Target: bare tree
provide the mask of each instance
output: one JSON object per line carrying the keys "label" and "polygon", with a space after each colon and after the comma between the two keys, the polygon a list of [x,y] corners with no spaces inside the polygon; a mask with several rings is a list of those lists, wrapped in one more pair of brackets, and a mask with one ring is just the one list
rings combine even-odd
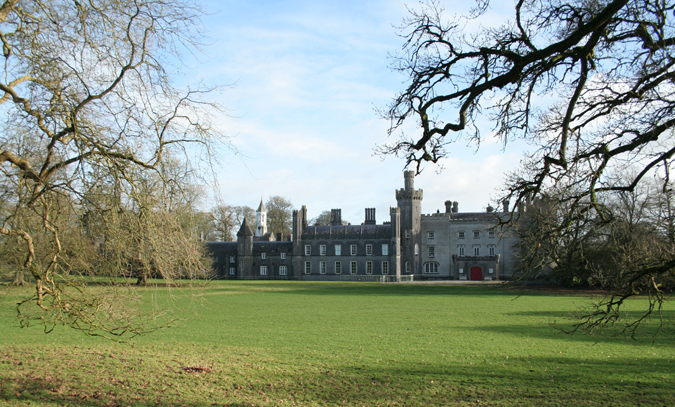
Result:
{"label": "bare tree", "polygon": [[267,211],[267,231],[273,233],[280,233],[284,236],[291,234],[292,214],[293,205],[289,200],[280,196],[271,196],[265,204]]}
{"label": "bare tree", "polygon": [[[657,173],[663,181],[660,189],[666,192],[675,148],[673,135],[675,99],[672,87],[675,43],[674,16],[675,5],[667,1],[636,0],[574,0],[543,2],[528,0],[517,0],[512,18],[496,28],[485,28],[469,34],[464,32],[466,20],[445,21],[438,1],[430,1],[420,10],[413,10],[402,28],[405,42],[402,54],[394,59],[395,68],[409,75],[409,85],[397,96],[384,114],[391,122],[390,134],[396,133],[408,119],[417,120],[421,134],[412,138],[402,133],[397,141],[379,148],[382,153],[401,155],[420,172],[423,161],[436,162],[446,155],[448,146],[463,136],[479,144],[482,139],[478,122],[482,118],[490,119],[503,143],[522,137],[537,147],[535,153],[525,159],[524,169],[511,177],[503,197],[518,205],[543,194],[552,187],[559,191],[571,191],[560,198],[568,209],[551,227],[561,233],[572,230],[577,215],[610,223],[615,215],[602,196],[623,191],[631,191]],[[662,289],[655,283],[640,292],[629,284],[615,287],[614,295],[602,302],[583,319],[582,327],[595,327],[614,323],[624,300],[638,292],[649,294],[651,301],[647,314],[664,299]],[[675,258],[666,252],[633,270],[636,278],[657,278],[675,268]],[[480,19],[489,6],[489,1],[479,1],[470,18]],[[635,174],[623,177],[607,177],[611,173]]]}
{"label": "bare tree", "polygon": [[232,241],[236,234],[235,225],[237,221],[236,211],[235,208],[225,204],[221,204],[213,208],[210,213],[211,217],[213,221],[215,230],[220,241]]}
{"label": "bare tree", "polygon": [[315,226],[329,226],[331,223],[331,211],[326,210],[321,212],[321,214],[314,218],[310,220],[310,223]]}
{"label": "bare tree", "polygon": [[[200,10],[189,1],[102,0],[94,2],[5,0],[0,7],[0,35],[3,57],[0,105],[4,119],[0,133],[0,182],[9,207],[0,220],[0,234],[22,242],[23,266],[35,283],[35,295],[21,304],[22,323],[43,322],[47,331],[60,322],[92,334],[124,336],[142,333],[146,328],[126,306],[134,303],[110,296],[115,290],[104,292],[87,286],[82,279],[73,278],[68,272],[73,268],[65,254],[75,251],[65,237],[74,217],[102,227],[105,232],[89,236],[93,245],[103,246],[101,264],[116,264],[133,259],[165,279],[201,273],[192,234],[183,232],[186,222],[180,210],[192,206],[178,178],[195,171],[188,157],[208,157],[214,141],[208,118],[217,106],[205,102],[204,97],[211,89],[204,87],[182,90],[172,84],[183,53],[198,50]],[[125,268],[110,267],[110,273],[125,273]],[[180,264],[181,255],[193,259]],[[121,249],[128,243],[129,253]]]}
{"label": "bare tree", "polygon": [[[332,215],[331,216],[331,211],[327,210],[323,211],[322,211],[320,215],[310,220],[310,224],[317,226],[327,226],[331,225]],[[341,220],[343,224],[348,224],[349,222],[345,220]]]}
{"label": "bare tree", "polygon": [[234,235],[231,237],[234,239],[242,224],[245,218],[249,222],[253,222],[256,218],[256,211],[252,208],[248,206],[233,206],[233,221]]}

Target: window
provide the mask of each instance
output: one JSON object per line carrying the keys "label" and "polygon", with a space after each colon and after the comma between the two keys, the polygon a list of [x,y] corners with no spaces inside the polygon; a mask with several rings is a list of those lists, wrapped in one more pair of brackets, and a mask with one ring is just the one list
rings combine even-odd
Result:
{"label": "window", "polygon": [[494,273],[494,269],[493,268],[489,268],[489,274],[493,274]]}
{"label": "window", "polygon": [[417,256],[419,255],[419,248],[418,244],[415,244],[414,249],[414,255]]}
{"label": "window", "polygon": [[310,274],[311,272],[311,262],[307,261],[305,263],[305,274]]}
{"label": "window", "polygon": [[430,258],[434,258],[435,254],[435,246],[428,246],[428,257]]}
{"label": "window", "polygon": [[480,256],[480,246],[474,246],[473,248],[474,256]]}
{"label": "window", "polygon": [[458,234],[458,239],[464,239],[465,237],[465,232],[463,231],[459,231]]}
{"label": "window", "polygon": [[429,262],[424,264],[424,272],[427,273],[438,273],[438,263],[433,262]]}
{"label": "window", "polygon": [[264,259],[262,260],[266,259],[266,253],[261,253],[261,259]]}
{"label": "window", "polygon": [[244,270],[244,261],[240,261],[240,265],[239,267],[241,272],[245,271]]}
{"label": "window", "polygon": [[266,266],[260,266],[260,275],[268,275],[268,267]]}
{"label": "window", "polygon": [[465,247],[463,245],[459,245],[458,248],[458,255],[460,256],[464,256],[465,254]]}
{"label": "window", "polygon": [[382,255],[387,256],[388,254],[388,244],[383,244],[382,247]]}
{"label": "window", "polygon": [[460,268],[459,271],[460,274],[463,274],[464,272],[462,268]]}
{"label": "window", "polygon": [[473,231],[473,238],[476,239],[480,238],[480,231]]}
{"label": "window", "polygon": [[356,261],[352,261],[351,263],[350,261],[350,270],[351,274],[356,274],[357,272],[357,263]]}
{"label": "window", "polygon": [[341,274],[341,263],[342,262],[339,261],[335,262],[335,274]]}
{"label": "window", "polygon": [[435,232],[431,231],[429,232],[428,233],[428,238],[429,240],[433,240],[435,237]]}
{"label": "window", "polygon": [[405,237],[406,239],[410,239],[411,235],[411,230],[407,229],[405,231]]}
{"label": "window", "polygon": [[488,238],[493,239],[495,238],[495,232],[493,231],[488,231]]}
{"label": "window", "polygon": [[320,264],[320,274],[326,274],[326,263],[325,261],[321,261]]}
{"label": "window", "polygon": [[336,256],[340,256],[341,254],[341,245],[337,244],[335,246],[335,254]]}
{"label": "window", "polygon": [[279,266],[279,275],[287,275],[287,266],[283,265]]}
{"label": "window", "polygon": [[350,248],[350,254],[353,256],[357,255],[357,246],[355,245],[351,245]]}
{"label": "window", "polygon": [[286,253],[280,253],[280,259],[283,260],[286,258]]}
{"label": "window", "polygon": [[230,275],[235,275],[236,273],[236,268],[234,267],[230,267],[229,272]]}
{"label": "window", "polygon": [[495,247],[494,245],[490,245],[489,247],[488,245],[489,254],[490,256],[494,256],[495,254]]}
{"label": "window", "polygon": [[372,274],[373,268],[373,262],[371,261],[367,261],[366,264],[366,274]]}
{"label": "window", "polygon": [[372,244],[367,244],[366,247],[366,255],[367,255],[371,256],[373,253],[373,248]]}
{"label": "window", "polygon": [[235,256],[230,256],[230,263],[234,263],[236,262],[235,260]]}
{"label": "window", "polygon": [[326,254],[326,245],[320,245],[320,255],[325,256]]}
{"label": "window", "polygon": [[307,256],[311,255],[311,246],[309,245],[305,245],[305,256]]}
{"label": "window", "polygon": [[389,274],[389,272],[388,261],[383,261],[382,264],[382,274],[384,275]]}
{"label": "window", "polygon": [[219,256],[216,256],[215,259],[215,263],[218,263],[219,261]]}
{"label": "window", "polygon": [[410,262],[406,262],[405,266],[406,270],[406,273],[411,273],[411,266]]}

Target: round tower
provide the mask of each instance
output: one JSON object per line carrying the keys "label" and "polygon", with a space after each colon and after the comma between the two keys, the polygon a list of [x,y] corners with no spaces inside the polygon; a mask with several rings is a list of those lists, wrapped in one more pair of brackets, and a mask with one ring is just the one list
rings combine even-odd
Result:
{"label": "round tower", "polygon": [[423,198],[423,190],[414,190],[414,171],[404,171],[404,188],[396,191],[397,206],[400,208],[400,226],[401,252],[402,274],[418,274],[421,272],[419,250],[421,246],[421,202]]}

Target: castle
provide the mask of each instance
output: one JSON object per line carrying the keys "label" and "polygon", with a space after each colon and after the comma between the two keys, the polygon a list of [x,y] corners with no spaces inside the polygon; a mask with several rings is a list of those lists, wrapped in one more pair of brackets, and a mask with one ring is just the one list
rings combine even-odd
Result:
{"label": "castle", "polygon": [[404,188],[396,190],[397,206],[390,209],[389,221],[377,225],[375,208],[366,208],[364,222],[360,225],[346,225],[342,222],[340,209],[332,209],[330,226],[309,226],[306,207],[293,211],[292,233],[285,242],[266,231],[266,212],[262,200],[257,211],[255,233],[245,218],[234,242],[208,242],[207,246],[212,256],[219,278],[230,279],[365,280],[376,280],[380,279],[399,280],[406,275],[415,279],[490,280],[508,279],[512,274],[515,263],[514,248],[517,238],[495,227],[500,217],[509,216],[508,203],[504,203],[503,212],[497,213],[489,206],[486,212],[470,213],[458,212],[458,202],[445,201],[445,211],[427,215],[421,214],[422,189],[414,189],[414,172],[407,170],[404,174]]}

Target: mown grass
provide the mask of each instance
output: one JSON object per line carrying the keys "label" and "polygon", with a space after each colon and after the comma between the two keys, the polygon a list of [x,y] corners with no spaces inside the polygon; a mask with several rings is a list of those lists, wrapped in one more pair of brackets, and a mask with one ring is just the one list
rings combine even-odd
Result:
{"label": "mown grass", "polygon": [[[587,297],[533,292],[516,298],[517,293],[472,286],[387,285],[373,283],[299,282],[212,282],[202,292],[203,304],[187,298],[174,300],[186,309],[178,326],[137,339],[133,347],[92,338],[63,328],[45,336],[38,328],[18,329],[12,304],[28,291],[4,287],[0,301],[0,405],[180,405],[197,406],[368,405],[605,406],[667,406],[675,401],[675,336],[671,330],[652,341],[653,322],[637,340],[611,336],[564,335],[551,325],[570,326],[569,314],[588,301]],[[644,304],[644,300],[633,300],[628,307],[638,311]],[[665,315],[672,320],[675,308],[669,304]]]}

